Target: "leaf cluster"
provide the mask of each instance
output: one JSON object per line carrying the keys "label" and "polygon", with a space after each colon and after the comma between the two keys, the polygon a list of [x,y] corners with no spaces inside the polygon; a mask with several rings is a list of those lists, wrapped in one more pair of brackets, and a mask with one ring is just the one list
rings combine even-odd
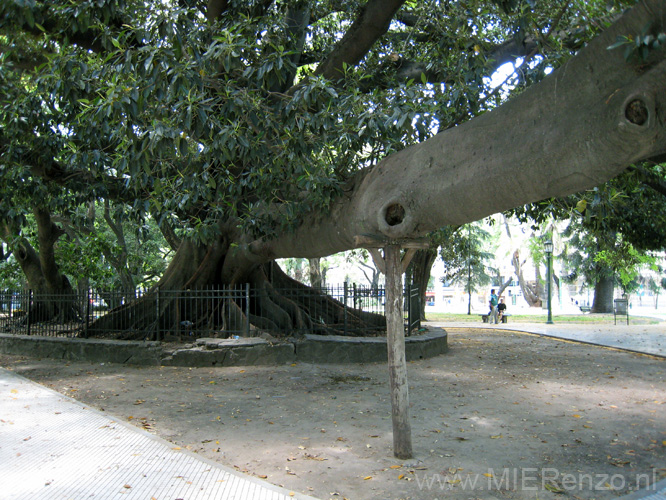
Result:
{"label": "leaf cluster", "polygon": [[[67,1],[9,0],[0,6],[0,42],[3,46],[0,102],[2,198],[0,216],[23,224],[28,207],[38,201],[57,213],[70,213],[83,203],[107,198],[123,204],[141,221],[150,213],[158,223],[177,220],[182,235],[207,242],[217,237],[221,221],[255,237],[275,237],[301,223],[310,213],[326,211],[358,172],[375,164],[385,156],[490,109],[505,97],[490,87],[489,76],[504,62],[538,55],[538,61],[516,75],[514,92],[542,77],[549,65],[558,65],[607,22],[618,7],[607,9],[598,2],[563,9],[554,2],[492,2],[483,0],[406,2],[358,60],[347,59],[340,43],[362,17],[367,5],[361,2],[226,2],[227,10],[211,23],[200,5],[126,0]],[[324,62],[341,59],[335,78],[317,71]]]}

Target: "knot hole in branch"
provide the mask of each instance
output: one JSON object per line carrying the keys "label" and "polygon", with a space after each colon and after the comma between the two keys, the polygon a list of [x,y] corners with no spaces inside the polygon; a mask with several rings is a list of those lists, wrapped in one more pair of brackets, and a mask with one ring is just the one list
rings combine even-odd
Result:
{"label": "knot hole in branch", "polygon": [[643,126],[648,120],[649,116],[649,111],[647,106],[645,102],[640,99],[634,99],[627,104],[625,108],[625,118],[630,122],[634,124],[639,126]]}
{"label": "knot hole in branch", "polygon": [[398,225],[402,223],[405,217],[405,209],[401,204],[397,203],[393,203],[386,208],[384,217],[386,222],[389,226],[394,226]]}
{"label": "knot hole in branch", "polygon": [[392,239],[408,237],[414,228],[413,216],[402,199],[394,199],[387,201],[377,213],[377,223],[380,233]]}

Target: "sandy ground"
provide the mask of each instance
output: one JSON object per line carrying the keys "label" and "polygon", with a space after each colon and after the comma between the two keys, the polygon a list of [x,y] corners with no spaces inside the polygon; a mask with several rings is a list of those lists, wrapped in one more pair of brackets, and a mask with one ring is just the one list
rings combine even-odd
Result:
{"label": "sandy ground", "polygon": [[393,458],[387,365],[317,365],[299,364],[275,367],[194,368],[158,367],[141,368],[109,364],[71,363],[0,355],[0,364],[47,386],[132,423],[196,453],[278,485],[322,499],[536,499],[567,498],[596,499],[615,498],[639,486],[644,487],[666,476],[666,360],[522,334],[474,328],[449,330],[450,352],[437,358],[408,363],[414,460],[403,461]]}

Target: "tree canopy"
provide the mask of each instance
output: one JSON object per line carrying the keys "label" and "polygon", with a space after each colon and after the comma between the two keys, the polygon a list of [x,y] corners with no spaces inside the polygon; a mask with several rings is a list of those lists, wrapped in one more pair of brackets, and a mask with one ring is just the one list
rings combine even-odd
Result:
{"label": "tree canopy", "polygon": [[[660,0],[571,3],[475,0],[457,2],[389,0],[347,1],[198,1],[101,0],[73,3],[64,1],[8,0],[0,4],[0,43],[2,47],[0,85],[1,220],[6,234],[18,234],[28,212],[41,214],[43,234],[58,238],[51,214],[67,215],[83,203],[101,199],[124,205],[140,218],[150,214],[165,231],[184,241],[160,283],[164,288],[264,280],[261,266],[278,257],[318,257],[346,249],[414,238],[449,224],[458,225],[529,202],[591,188],[622,172],[630,164],[665,154],[665,5]],[[503,63],[523,61],[506,85],[493,88],[489,78]],[[509,92],[518,96],[498,108]]]}

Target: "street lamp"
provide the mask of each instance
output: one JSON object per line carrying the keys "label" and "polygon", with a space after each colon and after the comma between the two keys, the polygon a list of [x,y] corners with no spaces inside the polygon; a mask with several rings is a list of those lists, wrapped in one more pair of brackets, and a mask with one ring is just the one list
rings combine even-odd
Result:
{"label": "street lamp", "polygon": [[548,315],[547,319],[546,324],[553,324],[552,317],[551,289],[552,277],[552,257],[554,246],[552,240],[547,240],[544,244],[544,249],[546,253],[547,259],[547,303]]}

